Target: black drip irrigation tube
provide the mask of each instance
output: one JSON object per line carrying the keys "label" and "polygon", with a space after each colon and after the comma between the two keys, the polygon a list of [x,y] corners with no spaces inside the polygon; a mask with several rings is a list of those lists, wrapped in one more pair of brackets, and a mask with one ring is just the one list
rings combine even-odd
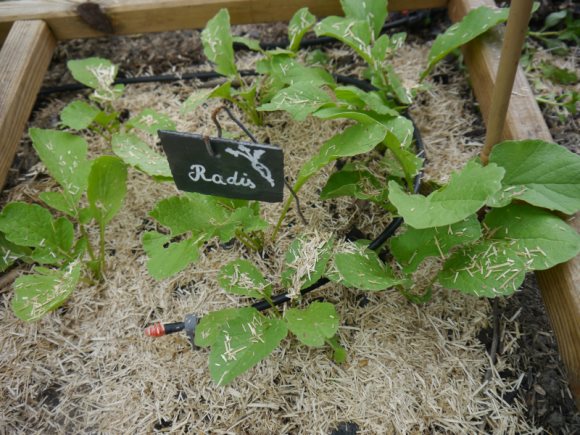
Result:
{"label": "black drip irrigation tube", "polygon": [[[180,75],[158,75],[120,78],[115,80],[114,84],[132,84],[170,82],[195,79],[205,81],[221,78],[225,77],[214,71],[197,72],[187,73]],[[196,326],[201,319],[192,313],[185,317],[184,322],[163,323],[157,323],[146,328],[145,335],[153,337],[157,337],[182,331],[186,332],[193,347],[195,348],[194,339]],[[397,216],[367,247],[372,250],[378,251],[403,223],[403,218]],[[382,29],[382,33],[394,28],[417,23],[429,16],[429,11],[421,11],[406,15],[402,18],[385,23]],[[56,93],[77,91],[87,89],[85,85],[75,83],[43,88],[39,91],[38,96],[44,96]],[[378,90],[373,85],[366,81],[351,77],[340,75],[333,75],[338,83],[353,85],[364,91]],[[287,293],[274,296],[271,300],[272,304],[265,300],[261,300],[250,305],[259,311],[263,311],[274,306],[280,305],[291,300]],[[302,41],[300,47],[305,48],[338,42],[332,37],[319,37]],[[414,135],[417,156],[425,157],[425,150],[419,130],[409,114],[404,113],[412,122],[414,129]],[[331,281],[327,278],[323,277],[309,287],[301,290],[301,295],[308,294]],[[260,46],[265,50],[287,47],[288,41],[269,44],[261,43]],[[413,192],[418,193],[423,175],[422,169],[413,179]],[[239,72],[243,76],[257,76],[258,72],[245,70]],[[241,44],[235,44],[235,50],[247,50],[245,46]]]}

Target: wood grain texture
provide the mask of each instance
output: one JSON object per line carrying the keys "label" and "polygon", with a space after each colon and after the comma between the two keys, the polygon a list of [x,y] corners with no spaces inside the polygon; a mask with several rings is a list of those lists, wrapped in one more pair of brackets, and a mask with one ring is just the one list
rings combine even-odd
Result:
{"label": "wood grain texture", "polygon": [[0,190],[3,186],[9,169],[13,160],[15,152],[32,109],[57,42],[45,22],[38,20],[31,21],[15,21],[0,51]]}
{"label": "wood grain texture", "polygon": [[[549,270],[536,272],[540,286],[544,303],[556,336],[562,359],[567,368],[570,387],[580,409],[580,255],[565,264],[559,265]],[[464,59],[469,71],[472,86],[480,105],[483,116],[487,123],[496,75],[499,63],[503,30],[497,28],[463,48]],[[503,139],[524,139],[535,138],[553,142],[552,137],[534,97],[532,90],[522,70],[518,68],[507,113],[505,126],[503,130]],[[454,21],[458,21],[471,10],[482,5],[495,7],[493,0],[451,0],[449,4],[449,16]],[[576,214],[572,222],[576,229],[580,231],[580,214]]]}
{"label": "wood grain texture", "polygon": [[[341,14],[341,10],[339,0],[126,0],[121,2],[117,0],[93,0],[101,5],[105,13],[110,17],[116,34],[131,34],[203,28],[208,20],[222,8],[228,8],[233,24],[257,23],[289,20],[295,11],[307,5],[313,14],[319,17]],[[0,2],[0,31],[3,24],[18,20],[39,19],[46,21],[58,40],[103,36],[103,34],[92,29],[80,19],[75,11],[78,1],[60,0],[48,2],[44,0],[14,1]],[[447,6],[448,0],[390,0],[388,10],[442,8]]]}

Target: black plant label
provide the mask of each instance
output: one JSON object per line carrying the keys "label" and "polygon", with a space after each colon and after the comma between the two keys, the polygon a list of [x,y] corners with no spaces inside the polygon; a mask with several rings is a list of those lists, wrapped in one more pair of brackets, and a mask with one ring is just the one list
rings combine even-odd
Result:
{"label": "black plant label", "polygon": [[237,199],[244,199],[268,202],[279,202],[283,201],[284,172],[283,152],[278,146],[246,142],[171,131],[159,131],[158,133],[169,163],[176,186],[180,190]]}

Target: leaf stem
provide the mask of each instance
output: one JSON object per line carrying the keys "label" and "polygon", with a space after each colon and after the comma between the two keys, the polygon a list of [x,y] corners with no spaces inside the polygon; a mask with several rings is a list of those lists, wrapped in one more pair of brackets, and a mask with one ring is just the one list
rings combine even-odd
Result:
{"label": "leaf stem", "polygon": [[105,258],[105,226],[102,222],[99,225],[99,233],[100,241],[99,239],[100,247],[98,273],[99,279],[103,278],[106,269]]}

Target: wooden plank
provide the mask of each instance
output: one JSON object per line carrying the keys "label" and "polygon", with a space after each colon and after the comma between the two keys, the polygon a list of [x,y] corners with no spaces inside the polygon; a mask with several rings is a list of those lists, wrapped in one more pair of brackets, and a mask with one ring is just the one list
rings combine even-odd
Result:
{"label": "wooden plank", "polygon": [[[229,8],[232,24],[258,23],[289,20],[295,11],[307,5],[317,17],[341,14],[339,0],[128,0],[120,2],[116,0],[93,0],[99,3],[112,22],[116,34],[126,34],[145,33],[203,28],[208,20],[222,8]],[[58,40],[103,36],[103,34],[92,29],[79,19],[75,11],[77,3],[66,0],[57,0],[49,2],[45,0],[33,0],[25,2],[17,1],[0,2],[0,32],[4,24],[19,20],[45,20]],[[447,7],[448,0],[390,0],[389,5],[390,11],[436,8]]]}
{"label": "wooden plank", "polygon": [[3,186],[9,169],[12,163],[15,152],[32,109],[57,42],[45,22],[38,20],[32,21],[15,21],[0,51],[0,190]]}
{"label": "wooden plank", "polygon": [[[537,275],[546,309],[557,339],[561,357],[567,368],[570,387],[580,408],[580,256],[568,262],[545,271],[537,271]],[[467,45],[463,50],[465,62],[469,70],[473,89],[479,102],[484,119],[487,121],[501,50],[502,29],[497,29]],[[523,139],[536,138],[553,142],[552,137],[534,97],[533,92],[521,68],[518,68],[503,131],[503,139]],[[491,0],[451,0],[448,9],[450,18],[454,21],[458,21],[471,10],[483,5],[495,8],[495,2]],[[577,214],[572,222],[577,230],[580,230],[580,214]]]}

